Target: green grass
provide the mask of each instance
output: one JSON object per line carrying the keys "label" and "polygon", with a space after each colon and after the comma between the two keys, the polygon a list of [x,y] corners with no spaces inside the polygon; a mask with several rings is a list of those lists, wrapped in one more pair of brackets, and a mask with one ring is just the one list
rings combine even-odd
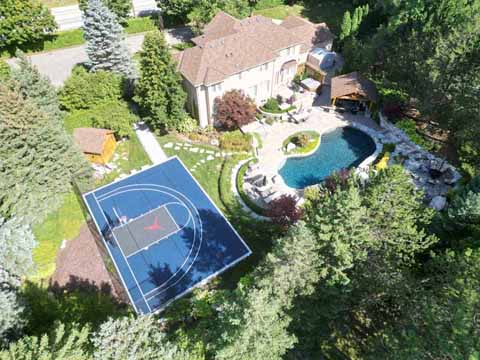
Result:
{"label": "green grass", "polygon": [[[292,6],[286,5],[282,5],[271,7],[261,6],[254,11],[254,14],[261,15],[275,19],[283,19],[291,15],[302,16],[315,23],[325,22],[333,33],[338,35],[340,32],[341,23],[346,10],[350,10],[352,12],[354,8],[350,1],[326,0],[319,1],[311,0],[305,0],[302,5],[298,4]],[[277,2],[274,0],[269,0],[273,6]]]}
{"label": "green grass", "polygon": [[[55,260],[63,240],[70,240],[78,236],[80,228],[85,223],[86,218],[80,203],[73,191],[65,195],[62,206],[56,211],[50,214],[43,223],[34,226],[33,231],[39,245],[34,249],[33,256],[37,269],[36,273],[29,280],[36,281],[50,277],[55,270]],[[115,163],[119,168],[110,173],[103,179],[95,184],[98,186],[111,182],[122,173],[127,174],[133,169],[139,169],[144,165],[150,164],[150,161],[143,149],[135,134],[135,136],[128,140],[118,144],[115,153],[121,156]],[[122,157],[127,157],[127,159],[122,159]]]}
{"label": "green grass", "polygon": [[[33,44],[28,44],[22,47],[22,51],[28,54],[39,52],[49,51],[81,45],[85,43],[83,36],[83,30],[79,29],[72,29],[74,30],[62,31],[47,37],[45,41]],[[134,34],[141,33],[153,30],[156,28],[155,21],[148,17],[143,17],[141,18],[135,18],[129,19],[125,31],[128,34]],[[0,57],[7,57],[14,56],[15,52],[15,49],[5,49],[0,51]]]}
{"label": "green grass", "polygon": [[42,3],[49,8],[51,8],[65,6],[77,4],[79,2],[76,0],[41,0],[41,4]]}
{"label": "green grass", "polygon": [[280,19],[282,20],[289,16],[293,15],[296,16],[300,15],[303,9],[303,6],[299,5],[287,6],[289,5],[281,5],[269,8],[265,8],[257,10],[253,10],[255,15],[263,15],[263,16],[275,19]]}
{"label": "green grass", "polygon": [[[292,154],[306,154],[312,152],[316,148],[318,144],[320,139],[320,135],[315,131],[302,131],[293,134],[283,141],[282,146],[284,153],[289,155]],[[297,147],[288,153],[286,150],[287,145],[291,142],[293,138],[304,134],[310,137],[308,144],[302,147]]]}

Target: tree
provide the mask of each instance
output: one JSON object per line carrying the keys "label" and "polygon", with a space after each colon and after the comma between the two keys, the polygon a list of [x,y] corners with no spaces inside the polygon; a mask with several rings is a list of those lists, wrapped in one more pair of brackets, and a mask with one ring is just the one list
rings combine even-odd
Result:
{"label": "tree", "polygon": [[[127,19],[131,16],[132,6],[132,0],[102,0],[104,4],[109,10],[115,14],[119,23],[123,26],[127,25]],[[88,0],[80,0],[79,3],[80,10],[86,11],[88,4]]]}
{"label": "tree", "polygon": [[255,120],[256,106],[254,102],[240,90],[231,90],[224,93],[222,97],[217,97],[214,101],[214,118],[217,123],[226,129],[230,129],[239,128]]}
{"label": "tree", "polygon": [[87,326],[79,329],[75,326],[69,330],[61,323],[52,335],[45,334],[40,338],[35,336],[23,338],[15,343],[11,343],[7,349],[0,352],[0,360],[28,360],[32,359],[53,360],[91,360],[92,358],[89,353],[89,340],[88,342],[89,330]]}
{"label": "tree", "polygon": [[70,183],[73,178],[80,179],[88,179],[91,173],[91,169],[83,155],[73,143],[72,139],[65,133],[61,123],[50,115],[38,108],[36,104],[29,99],[24,99],[21,93],[0,84],[0,140],[2,144],[0,151],[2,162],[0,186],[0,216],[8,218],[18,215],[23,217],[26,223],[34,223],[42,220],[46,214],[54,210],[59,206],[65,192],[70,190]]}
{"label": "tree", "polygon": [[195,0],[156,0],[159,8],[167,15],[173,17],[177,19],[181,22],[184,22],[187,18],[187,16],[195,5]]}
{"label": "tree", "polygon": [[273,222],[279,225],[284,229],[286,229],[293,224],[300,220],[302,215],[302,211],[297,205],[297,201],[295,197],[291,195],[284,195],[274,200],[269,204],[269,208],[267,212],[267,216],[271,218]]}
{"label": "tree", "polygon": [[59,97],[62,108],[70,112],[77,110],[88,109],[92,108],[104,102],[121,101],[123,94],[124,86],[122,78],[118,75],[111,72],[100,70],[96,72],[92,73],[87,72],[85,68],[81,67],[76,67],[69,78],[65,82],[59,93]]}
{"label": "tree", "polygon": [[141,76],[136,86],[134,100],[140,107],[141,113],[149,124],[155,129],[161,129],[172,130],[180,128],[188,119],[185,109],[185,105],[187,96],[181,85],[182,80],[180,75],[176,70],[176,66],[164,37],[160,31],[155,31],[146,34],[140,55]]}
{"label": "tree", "polygon": [[56,89],[52,85],[48,78],[40,74],[37,68],[31,64],[27,57],[20,50],[16,54],[18,67],[15,67],[11,72],[11,77],[15,82],[16,87],[24,97],[29,99],[36,104],[39,108],[52,116],[56,119],[60,121],[62,116],[59,106],[59,103]]}
{"label": "tree", "polygon": [[220,344],[215,358],[234,360],[280,359],[296,342],[295,336],[289,333],[288,327],[292,319],[288,313],[292,307],[294,299],[299,296],[305,296],[312,293],[319,276],[323,263],[318,254],[315,238],[302,222],[292,227],[285,237],[279,239],[272,251],[258,268],[253,276],[256,282],[254,286],[239,286],[234,296],[221,305],[220,322],[216,327],[223,330],[216,340]]}
{"label": "tree", "polygon": [[361,22],[362,18],[362,8],[360,7],[356,7],[353,14],[352,18],[351,27],[351,33],[355,34],[357,32]]}
{"label": "tree", "polygon": [[93,338],[94,354],[94,359],[108,360],[125,359],[131,359],[154,360],[158,359],[167,360],[185,360],[189,359],[189,355],[166,340],[166,335],[161,331],[159,321],[152,316],[148,315],[147,316],[131,317],[125,317],[114,320],[110,319],[102,324],[98,332],[94,334]]}
{"label": "tree", "polygon": [[343,20],[341,26],[341,32],[339,38],[342,41],[348,37],[352,31],[352,21],[350,12],[348,10],[344,13]]}
{"label": "tree", "polygon": [[2,315],[0,318],[0,343],[14,333],[18,332],[22,327],[24,322],[21,317],[23,313],[23,306],[18,298],[18,292],[22,277],[28,274],[34,267],[32,252],[36,244],[33,234],[30,229],[21,219],[13,218],[7,221],[4,219],[0,218],[0,310]]}
{"label": "tree", "polygon": [[16,47],[41,41],[54,32],[56,25],[53,17],[47,7],[37,0],[3,0],[0,4],[0,32],[0,49],[4,49],[8,47]]}
{"label": "tree", "polygon": [[89,60],[88,64],[91,71],[106,70],[121,74],[130,79],[135,77],[135,69],[125,39],[124,33],[122,28],[118,23],[115,16],[102,2],[102,0],[89,0],[87,8],[82,16],[84,21],[83,29],[84,31],[84,37],[87,43],[86,50]]}

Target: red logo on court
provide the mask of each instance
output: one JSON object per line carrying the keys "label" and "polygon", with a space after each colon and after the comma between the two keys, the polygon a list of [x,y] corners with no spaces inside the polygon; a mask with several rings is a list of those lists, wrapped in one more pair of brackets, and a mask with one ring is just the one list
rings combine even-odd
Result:
{"label": "red logo on court", "polygon": [[153,224],[149,226],[145,227],[144,226],[144,230],[149,230],[153,231],[157,230],[161,230],[164,228],[158,224],[158,218],[159,217],[155,216],[155,219]]}

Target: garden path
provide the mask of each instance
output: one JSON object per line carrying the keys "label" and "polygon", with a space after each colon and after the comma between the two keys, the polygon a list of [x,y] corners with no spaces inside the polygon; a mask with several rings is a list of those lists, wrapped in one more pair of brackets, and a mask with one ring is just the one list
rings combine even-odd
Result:
{"label": "garden path", "polygon": [[154,135],[149,128],[145,123],[138,123],[135,127],[135,131],[145,151],[154,165],[164,161],[168,158],[167,156],[156,139]]}

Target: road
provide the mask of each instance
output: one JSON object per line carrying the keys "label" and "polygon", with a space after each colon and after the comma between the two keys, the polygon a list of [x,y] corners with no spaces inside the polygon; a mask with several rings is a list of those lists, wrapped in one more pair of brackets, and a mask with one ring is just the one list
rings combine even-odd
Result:
{"label": "road", "polygon": [[[60,31],[75,29],[81,27],[83,23],[80,9],[79,9],[78,5],[71,5],[69,6],[58,7],[50,9],[50,10],[55,19]],[[132,16],[143,16],[153,12],[159,10],[155,0],[132,0]]]}

